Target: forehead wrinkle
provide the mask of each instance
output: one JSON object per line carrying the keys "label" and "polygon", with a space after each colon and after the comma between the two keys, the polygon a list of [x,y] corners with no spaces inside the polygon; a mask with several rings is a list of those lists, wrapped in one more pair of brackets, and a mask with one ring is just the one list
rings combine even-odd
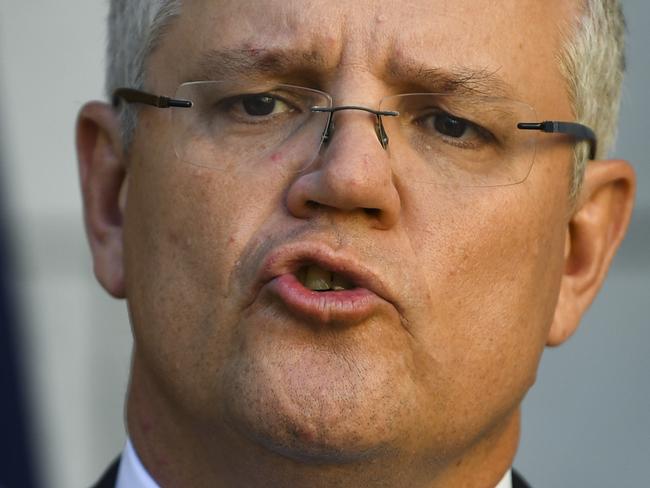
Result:
{"label": "forehead wrinkle", "polygon": [[218,49],[210,49],[199,55],[197,65],[196,76],[202,79],[216,79],[234,77],[244,77],[249,78],[277,76],[300,73],[305,74],[315,72],[324,67],[326,63],[325,58],[317,50],[274,48],[243,47],[238,48]]}

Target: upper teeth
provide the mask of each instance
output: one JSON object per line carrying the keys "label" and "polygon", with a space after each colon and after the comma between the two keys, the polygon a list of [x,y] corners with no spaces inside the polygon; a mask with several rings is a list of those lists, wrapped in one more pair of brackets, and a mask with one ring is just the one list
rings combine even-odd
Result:
{"label": "upper teeth", "polygon": [[298,273],[298,278],[305,287],[315,291],[326,291],[330,290],[339,291],[349,289],[353,287],[352,283],[336,273],[333,273],[316,265],[311,265],[302,268]]}

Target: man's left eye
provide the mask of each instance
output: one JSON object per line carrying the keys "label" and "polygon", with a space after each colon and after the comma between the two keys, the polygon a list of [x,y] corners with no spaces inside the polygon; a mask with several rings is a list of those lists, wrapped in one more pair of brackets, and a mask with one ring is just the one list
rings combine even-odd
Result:
{"label": "man's left eye", "polygon": [[420,117],[414,121],[418,127],[422,130],[425,136],[444,141],[463,148],[475,148],[480,144],[494,142],[494,138],[491,132],[482,125],[477,124],[464,118],[458,117],[442,110],[429,113]]}
{"label": "man's left eye", "polygon": [[268,94],[257,94],[243,97],[242,102],[243,107],[247,115],[254,116],[266,116],[291,111],[291,108],[284,102]]}
{"label": "man's left eye", "polygon": [[470,129],[470,125],[466,120],[455,117],[449,114],[441,113],[433,116],[433,125],[438,132],[446,136],[454,138],[460,138],[466,135]]}

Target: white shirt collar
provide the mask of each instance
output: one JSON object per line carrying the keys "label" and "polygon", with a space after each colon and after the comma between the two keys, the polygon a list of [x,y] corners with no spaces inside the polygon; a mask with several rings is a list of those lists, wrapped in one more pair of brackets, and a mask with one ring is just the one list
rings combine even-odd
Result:
{"label": "white shirt collar", "polygon": [[[159,488],[159,486],[151,477],[142,464],[129,439],[127,439],[126,445],[122,454],[118,472],[116,488]],[[508,470],[502,479],[495,488],[512,488],[512,483],[511,470]]]}
{"label": "white shirt collar", "polygon": [[142,464],[129,439],[127,437],[126,445],[121,457],[117,478],[116,488],[159,488],[159,486],[151,477]]}
{"label": "white shirt collar", "polygon": [[512,475],[511,470],[508,470],[505,474],[501,481],[499,482],[495,488],[512,488]]}

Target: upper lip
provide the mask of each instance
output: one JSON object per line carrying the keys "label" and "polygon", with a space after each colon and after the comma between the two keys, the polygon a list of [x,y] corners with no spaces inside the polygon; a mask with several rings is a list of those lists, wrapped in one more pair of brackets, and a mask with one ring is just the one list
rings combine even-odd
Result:
{"label": "upper lip", "polygon": [[327,246],[304,242],[285,245],[271,252],[264,260],[259,278],[257,282],[260,288],[275,278],[290,273],[295,273],[305,265],[316,265],[337,274],[354,283],[356,287],[367,289],[384,300],[395,305],[394,299],[388,288],[378,274],[367,267],[357,259],[345,252],[335,251]]}

